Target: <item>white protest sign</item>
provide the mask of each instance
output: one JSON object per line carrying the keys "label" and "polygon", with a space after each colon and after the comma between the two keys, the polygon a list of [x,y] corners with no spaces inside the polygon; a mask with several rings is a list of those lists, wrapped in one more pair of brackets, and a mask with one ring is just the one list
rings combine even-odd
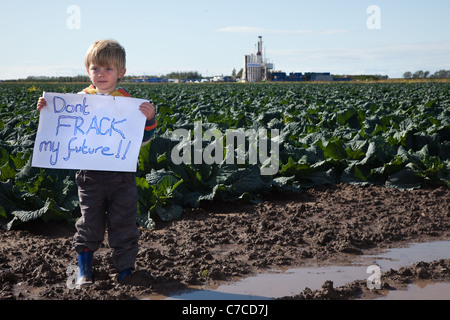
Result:
{"label": "white protest sign", "polygon": [[46,93],[43,94],[47,104],[40,112],[39,123],[33,153],[32,166],[37,167],[60,169],[78,169],[135,172],[137,167],[137,161],[142,141],[146,119],[144,114],[139,110],[139,106],[147,100],[124,97],[119,97],[85,94]]}

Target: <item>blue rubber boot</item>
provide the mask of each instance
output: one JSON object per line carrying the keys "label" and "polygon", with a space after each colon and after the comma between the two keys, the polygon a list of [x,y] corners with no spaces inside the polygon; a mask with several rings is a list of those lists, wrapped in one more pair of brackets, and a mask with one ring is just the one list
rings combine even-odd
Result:
{"label": "blue rubber boot", "polygon": [[78,267],[79,267],[76,285],[78,289],[79,288],[83,286],[90,285],[93,283],[92,277],[93,273],[92,260],[93,262],[93,252],[90,251],[86,249],[86,250],[79,254],[78,255]]}
{"label": "blue rubber boot", "polygon": [[118,282],[122,282],[126,277],[132,273],[132,271],[129,267],[128,269],[123,270],[120,272],[119,273],[117,277]]}

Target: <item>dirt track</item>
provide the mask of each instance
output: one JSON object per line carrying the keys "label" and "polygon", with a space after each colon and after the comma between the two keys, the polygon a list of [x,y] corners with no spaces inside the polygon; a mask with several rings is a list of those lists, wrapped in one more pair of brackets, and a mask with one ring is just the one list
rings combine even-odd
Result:
{"label": "dirt track", "polygon": [[[110,251],[106,239],[103,246],[94,256],[95,284],[82,290],[70,289],[66,285],[68,267],[77,263],[75,254],[71,247],[74,230],[72,226],[36,221],[11,231],[0,230],[0,299],[48,300],[71,299],[133,299],[154,294],[169,295],[173,290],[196,284],[211,284],[231,281],[272,268],[280,268],[334,264],[345,264],[349,257],[411,242],[418,242],[450,238],[450,189],[444,187],[405,191],[372,186],[365,187],[345,185],[336,185],[304,190],[300,194],[284,195],[273,194],[257,205],[220,203],[206,204],[199,209],[186,209],[181,220],[172,222],[157,221],[157,228],[150,230],[141,230],[140,250],[136,264],[136,272],[128,280],[127,284],[118,284],[115,280],[115,272],[110,257]],[[328,282],[318,291],[307,290],[287,299],[337,299],[374,298],[417,278],[422,278],[450,282],[449,260],[440,260],[430,263],[419,263],[396,271],[390,270],[382,275],[383,285],[381,290],[373,291],[368,290],[364,279],[336,289]]]}

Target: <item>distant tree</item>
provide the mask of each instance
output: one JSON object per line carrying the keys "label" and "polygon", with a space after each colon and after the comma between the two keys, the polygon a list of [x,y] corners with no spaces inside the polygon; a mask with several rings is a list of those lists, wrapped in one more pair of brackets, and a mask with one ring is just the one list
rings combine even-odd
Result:
{"label": "distant tree", "polygon": [[412,79],[422,79],[424,74],[425,73],[421,70],[419,70],[415,72],[412,77],[414,78]]}
{"label": "distant tree", "polygon": [[191,71],[183,72],[180,71],[176,72],[172,72],[166,75],[165,77],[169,79],[190,79],[188,80],[201,79],[202,77],[202,76],[199,72],[195,71]]}
{"label": "distant tree", "polygon": [[436,71],[431,77],[431,78],[435,78],[440,79],[450,78],[450,70],[438,70],[440,71]]}
{"label": "distant tree", "polygon": [[428,79],[426,78],[433,79],[446,79],[450,78],[450,70],[441,70],[437,71],[433,74],[430,73],[430,71],[424,71],[420,70],[413,73],[409,71],[405,72],[402,76],[406,79]]}

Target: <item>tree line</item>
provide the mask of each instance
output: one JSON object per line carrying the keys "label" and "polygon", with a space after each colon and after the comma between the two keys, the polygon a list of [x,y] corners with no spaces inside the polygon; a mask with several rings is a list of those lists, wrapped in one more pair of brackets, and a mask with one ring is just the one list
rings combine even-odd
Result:
{"label": "tree line", "polygon": [[28,76],[27,78],[23,79],[15,79],[7,80],[5,81],[12,82],[65,82],[90,82],[90,80],[88,76],[80,75],[76,76]]}
{"label": "tree line", "polygon": [[441,70],[437,71],[433,74],[432,74],[428,71],[419,70],[413,73],[409,71],[405,72],[402,76],[406,79],[446,79],[450,78],[450,70]]}
{"label": "tree line", "polygon": [[[12,80],[7,80],[14,82],[90,82],[88,75],[79,75],[77,76],[60,76],[56,77],[42,76],[30,76],[24,79]],[[403,74],[404,79],[450,79],[450,70],[440,70],[432,74],[428,71],[419,70],[414,72],[408,71]],[[170,79],[201,79],[202,77],[201,73],[194,71],[177,71],[165,75],[145,76],[148,77],[155,77]],[[382,76],[354,75],[350,77],[354,80],[387,80],[389,76]],[[125,82],[130,82],[137,76],[131,75],[127,75],[121,80]],[[233,70],[233,75],[240,76],[242,72],[242,69],[237,75],[235,70]]]}
{"label": "tree line", "polygon": [[[11,80],[7,81],[26,82],[86,82],[90,82],[89,76],[85,75],[79,75],[77,76],[29,76],[25,79]],[[144,76],[149,77],[172,79],[201,79],[202,75],[196,71],[187,71],[185,72],[179,71],[173,72],[164,75]],[[132,81],[137,76],[131,75],[125,75],[121,81],[127,82],[128,81]]]}

